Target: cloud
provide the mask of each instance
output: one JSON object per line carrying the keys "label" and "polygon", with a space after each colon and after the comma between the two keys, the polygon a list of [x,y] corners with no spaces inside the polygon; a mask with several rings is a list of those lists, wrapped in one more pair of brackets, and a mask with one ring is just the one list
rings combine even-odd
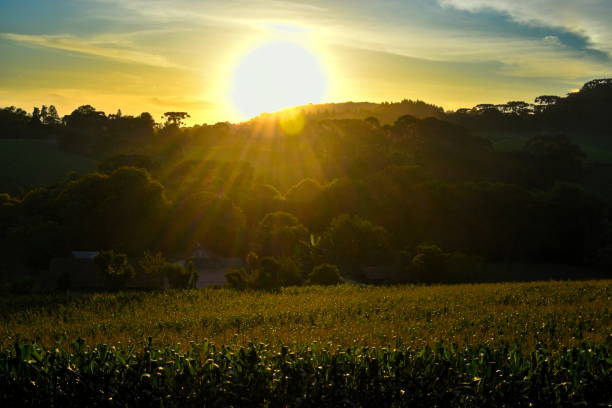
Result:
{"label": "cloud", "polygon": [[594,48],[608,54],[612,52],[612,29],[610,25],[612,18],[612,5],[609,0],[538,0],[528,1],[506,0],[439,0],[440,4],[457,9],[476,12],[491,10],[507,14],[516,22],[528,25],[537,25],[555,28],[561,27],[567,31],[586,38],[585,48]]}
{"label": "cloud", "polygon": [[163,56],[135,49],[128,43],[122,40],[120,36],[114,38],[106,36],[85,39],[66,34],[58,35],[33,35],[9,33],[0,33],[0,38],[40,47],[48,48],[80,53],[99,57],[106,58],[128,63],[145,65],[166,68],[181,68],[176,64],[172,63]]}

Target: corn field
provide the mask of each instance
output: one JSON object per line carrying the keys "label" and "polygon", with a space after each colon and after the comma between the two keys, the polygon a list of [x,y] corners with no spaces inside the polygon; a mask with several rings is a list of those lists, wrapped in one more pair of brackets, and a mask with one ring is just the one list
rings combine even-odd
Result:
{"label": "corn field", "polygon": [[276,293],[213,290],[9,297],[0,300],[0,406],[112,407],[267,406],[410,406],[418,407],[489,406],[493,407],[612,406],[612,289],[609,281],[591,281],[415,287],[411,286],[365,287],[352,286],[288,288]]}
{"label": "corn field", "polygon": [[0,402],[5,406],[98,406],[111,407],[134,406],[150,407],[231,406],[365,406],[463,407],[468,406],[517,407],[548,406],[609,406],[612,402],[612,357],[609,344],[596,346],[587,343],[553,353],[540,345],[528,354],[518,347],[469,346],[461,348],[441,343],[417,350],[361,347],[333,348],[318,344],[299,347],[272,347],[266,344],[251,344],[244,347],[217,346],[207,342],[190,344],[184,353],[174,346],[154,347],[150,342],[140,347],[98,345],[91,349],[78,339],[70,349],[45,350],[37,346],[15,343],[13,350],[0,353]]}

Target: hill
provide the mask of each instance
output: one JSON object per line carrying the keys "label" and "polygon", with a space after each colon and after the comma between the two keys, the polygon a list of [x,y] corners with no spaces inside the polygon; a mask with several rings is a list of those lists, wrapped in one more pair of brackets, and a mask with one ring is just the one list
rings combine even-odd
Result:
{"label": "hill", "polygon": [[400,117],[406,115],[410,115],[419,118],[435,117],[441,119],[444,115],[444,108],[418,100],[405,99],[399,102],[384,102],[380,103],[366,102],[351,102],[312,104],[305,105],[284,109],[278,112],[268,113],[264,113],[250,120],[256,122],[262,119],[269,119],[270,117],[287,115],[300,114],[311,120],[346,119],[364,119],[370,117],[374,117],[382,124],[391,124]]}

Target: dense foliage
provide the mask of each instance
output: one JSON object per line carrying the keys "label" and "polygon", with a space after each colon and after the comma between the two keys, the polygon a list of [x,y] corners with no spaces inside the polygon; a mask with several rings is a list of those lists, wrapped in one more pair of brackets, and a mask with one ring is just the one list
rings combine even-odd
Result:
{"label": "dense foliage", "polygon": [[[7,276],[24,269],[34,276],[46,273],[52,260],[78,250],[123,252],[135,265],[145,252],[161,253],[170,260],[188,259],[200,247],[219,257],[245,258],[252,250],[266,265],[236,271],[228,282],[237,287],[276,287],[307,282],[312,269],[321,264],[336,265],[345,279],[368,281],[364,268],[395,270],[395,281],[432,282],[462,282],[478,280],[480,275],[466,270],[484,263],[557,263],[602,268],[609,266],[612,243],[611,201],[604,194],[605,179],[594,185],[586,155],[568,135],[579,122],[592,136],[610,130],[602,112],[610,106],[611,80],[595,80],[567,98],[539,97],[535,106],[515,100],[500,106],[485,104],[451,113],[421,102],[405,101],[398,104],[332,104],[299,108],[255,118],[243,123],[182,127],[187,112],[167,112],[165,124],[156,124],[149,115],[105,114],[86,104],[60,119],[54,108],[40,108],[31,114],[12,107],[1,110],[0,121],[3,137],[46,137],[68,151],[99,160],[98,173],[70,175],[54,184],[2,196],[0,205],[0,268]],[[523,145],[511,150],[497,150],[481,132],[502,133],[511,129],[531,132]],[[445,254],[438,263],[433,252],[420,253],[425,246],[437,247]],[[288,133],[286,121],[298,117],[300,126]]]}
{"label": "dense foliage", "polygon": [[611,350],[609,346],[597,346],[586,343],[554,353],[540,346],[528,354],[516,346],[494,348],[483,346],[458,347],[438,342],[435,347],[412,350],[405,348],[336,347],[331,344],[274,348],[264,344],[251,344],[243,348],[219,346],[206,342],[190,344],[185,352],[178,346],[155,347],[150,343],[139,347],[98,345],[92,349],[77,340],[70,349],[45,350],[36,345],[16,343],[13,350],[0,352],[0,402],[6,406],[27,406],[98,407],[147,406],[179,407],[214,406],[320,406],[331,407],[346,406],[365,407],[380,405],[389,407],[406,406],[430,407],[501,406],[525,407],[536,406],[572,407],[577,405],[604,406],[612,401]]}

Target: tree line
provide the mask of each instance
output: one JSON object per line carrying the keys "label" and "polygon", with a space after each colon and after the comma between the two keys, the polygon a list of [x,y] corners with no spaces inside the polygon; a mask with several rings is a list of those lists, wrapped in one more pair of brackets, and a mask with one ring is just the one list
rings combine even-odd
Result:
{"label": "tree line", "polygon": [[[450,114],[442,118],[403,115],[390,124],[382,124],[378,118],[306,120],[299,134],[284,134],[278,118],[263,118],[245,123],[181,127],[186,112],[167,112],[165,125],[156,125],[150,116],[105,115],[90,107],[81,107],[60,122],[39,119],[40,127],[61,128],[63,147],[100,157],[98,172],[71,176],[51,186],[37,188],[19,196],[0,194],[0,239],[3,269],[8,270],[20,263],[35,271],[46,270],[51,259],[78,249],[110,250],[138,259],[145,253],[158,253],[169,258],[187,258],[198,244],[221,256],[243,257],[246,267],[228,273],[228,284],[243,288],[266,288],[297,284],[336,282],[341,276],[347,279],[364,280],[364,267],[388,267],[403,281],[424,282],[475,281],[483,277],[478,275],[484,262],[547,262],[599,266],[612,264],[612,240],[609,203],[583,188],[585,154],[557,129],[532,136],[521,149],[509,152],[495,151],[490,142],[453,120],[453,115],[487,116],[479,111]],[[610,95],[608,81],[583,87],[585,94]],[[558,100],[532,116],[544,115],[567,103]],[[575,101],[584,96],[560,99]]]}

